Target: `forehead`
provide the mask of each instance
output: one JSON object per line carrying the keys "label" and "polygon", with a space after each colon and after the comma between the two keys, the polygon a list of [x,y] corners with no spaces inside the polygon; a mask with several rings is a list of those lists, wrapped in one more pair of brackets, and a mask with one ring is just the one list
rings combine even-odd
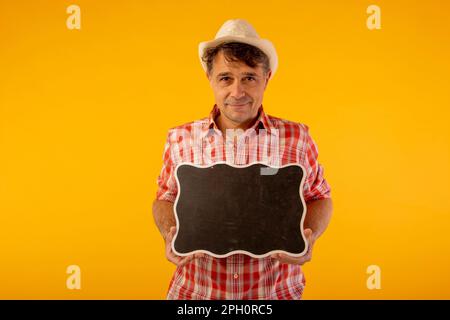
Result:
{"label": "forehead", "polygon": [[263,69],[260,64],[253,68],[241,61],[230,61],[226,60],[224,55],[221,50],[215,57],[213,63],[213,74],[217,74],[226,72],[239,74],[244,73],[251,73],[262,74]]}

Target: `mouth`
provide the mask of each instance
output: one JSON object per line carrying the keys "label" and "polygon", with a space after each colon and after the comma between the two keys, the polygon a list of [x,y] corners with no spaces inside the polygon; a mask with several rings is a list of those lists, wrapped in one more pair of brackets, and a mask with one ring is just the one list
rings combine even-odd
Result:
{"label": "mouth", "polygon": [[235,108],[241,108],[249,104],[250,103],[246,103],[244,104],[228,104],[228,106]]}

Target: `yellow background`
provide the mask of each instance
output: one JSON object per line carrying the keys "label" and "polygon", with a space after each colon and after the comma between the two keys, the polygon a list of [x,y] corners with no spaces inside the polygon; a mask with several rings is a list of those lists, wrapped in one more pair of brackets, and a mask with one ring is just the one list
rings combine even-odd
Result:
{"label": "yellow background", "polygon": [[[252,23],[260,35],[274,42],[280,58],[279,69],[267,89],[263,103],[268,114],[307,124],[319,147],[320,159],[331,187],[335,210],[331,225],[316,245],[313,261],[304,267],[307,283],[304,299],[385,299],[450,298],[450,207],[449,182],[450,30],[448,1],[235,1],[76,1],[81,9],[81,30],[68,30],[66,9],[73,1],[0,1],[0,117],[1,123],[0,184],[0,298],[111,299],[164,299],[174,266],[165,260],[162,240],[154,224],[151,212],[166,134],[170,127],[206,116],[214,104],[212,92],[201,68],[197,54],[198,42],[211,39],[226,19],[243,18]],[[380,6],[382,29],[370,31],[366,26],[366,9],[371,3]],[[66,285],[66,267],[73,264],[81,267],[81,290],[67,290]],[[366,268],[373,263],[381,267],[381,290],[368,290]]]}

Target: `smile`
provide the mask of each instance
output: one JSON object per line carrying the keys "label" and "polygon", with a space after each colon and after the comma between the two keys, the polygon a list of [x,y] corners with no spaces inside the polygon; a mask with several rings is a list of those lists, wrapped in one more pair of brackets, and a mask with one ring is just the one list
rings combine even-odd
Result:
{"label": "smile", "polygon": [[229,106],[237,107],[241,107],[246,105],[250,103],[246,103],[244,104],[229,104]]}

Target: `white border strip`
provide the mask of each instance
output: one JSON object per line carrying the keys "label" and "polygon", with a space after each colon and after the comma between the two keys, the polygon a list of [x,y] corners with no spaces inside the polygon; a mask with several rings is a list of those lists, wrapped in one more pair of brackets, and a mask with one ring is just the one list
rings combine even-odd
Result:
{"label": "white border strip", "polygon": [[[248,255],[254,258],[263,258],[278,253],[284,253],[294,257],[301,257],[307,253],[309,245],[303,231],[304,221],[307,211],[306,203],[305,203],[303,195],[303,188],[306,175],[306,169],[301,165],[296,163],[288,164],[281,166],[271,166],[261,162],[255,162],[245,165],[237,165],[231,164],[225,161],[219,161],[208,165],[200,165],[189,162],[182,162],[177,165],[175,170],[175,174],[178,190],[177,196],[173,206],[176,223],[176,233],[171,243],[172,251],[179,256],[188,256],[197,253],[205,253],[217,258],[224,258],[234,254],[238,254],[240,253]],[[296,166],[300,167],[303,173],[299,189],[300,198],[303,205],[303,211],[300,223],[300,232],[305,244],[304,251],[298,254],[294,254],[283,250],[274,250],[261,255],[257,255],[245,250],[235,250],[222,255],[218,255],[206,250],[197,250],[187,253],[180,253],[175,250],[174,244],[178,234],[179,226],[179,222],[178,215],[176,211],[176,207],[179,199],[181,191],[177,172],[179,167],[183,165],[187,165],[199,168],[208,168],[218,164],[225,164],[237,168],[245,168],[257,164],[261,164],[267,167],[278,169],[290,166]]]}

